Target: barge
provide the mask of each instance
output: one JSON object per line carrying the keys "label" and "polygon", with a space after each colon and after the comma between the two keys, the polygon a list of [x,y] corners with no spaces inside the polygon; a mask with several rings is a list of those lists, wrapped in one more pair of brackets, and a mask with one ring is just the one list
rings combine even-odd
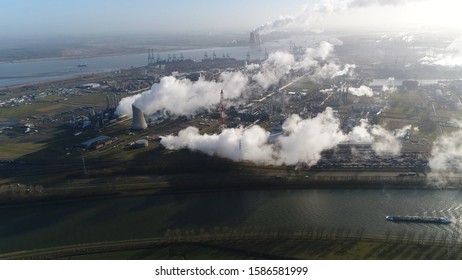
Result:
{"label": "barge", "polygon": [[385,217],[387,221],[398,222],[407,222],[426,223],[451,224],[451,219],[444,217],[433,217],[413,216],[404,216],[390,215]]}

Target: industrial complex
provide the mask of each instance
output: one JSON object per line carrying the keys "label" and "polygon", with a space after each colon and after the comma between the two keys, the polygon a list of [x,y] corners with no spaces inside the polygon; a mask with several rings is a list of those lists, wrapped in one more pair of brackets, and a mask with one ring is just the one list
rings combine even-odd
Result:
{"label": "industrial complex", "polygon": [[[310,185],[329,176],[350,176],[359,180],[365,176],[372,181],[382,176],[398,181],[409,180],[425,185],[431,170],[432,147],[437,138],[457,131],[458,124],[453,119],[461,110],[462,84],[456,77],[461,73],[459,68],[444,69],[440,66],[421,63],[414,52],[418,47],[425,48],[425,43],[401,44],[395,53],[370,52],[367,61],[378,60],[377,64],[364,63],[363,51],[377,38],[373,36],[342,37],[343,46],[321,41],[308,47],[290,42],[286,53],[270,53],[260,60],[236,59],[224,54],[220,57],[213,51],[204,51],[204,58],[199,61],[171,55],[162,58],[149,48],[147,55],[146,66],[31,86],[3,88],[0,103],[4,112],[1,120],[0,141],[12,149],[2,151],[1,158],[2,172],[24,176],[4,176],[1,184],[7,186],[18,183],[28,185],[32,179],[42,187],[52,187],[64,178],[58,176],[56,180],[39,178],[44,168],[71,164],[70,172],[61,174],[67,180],[104,176],[112,169],[120,176],[130,176],[131,168],[124,170],[127,162],[141,161],[146,168],[137,173],[160,176],[177,172],[196,173],[200,162],[180,168],[178,159],[173,160],[173,154],[185,155],[185,151],[193,151],[192,157],[204,160],[199,154],[231,160],[236,165],[261,175],[262,170],[268,169],[265,184],[277,177],[301,179],[293,182]],[[308,148],[309,159],[290,160],[285,142],[296,136],[287,126],[297,116],[299,125],[304,125],[303,120],[319,121],[327,117],[335,126],[331,133],[338,136],[332,144],[317,151],[313,144],[334,139],[315,141]],[[168,82],[184,89],[185,103],[195,107],[183,114],[177,112],[184,105],[160,106],[164,99],[158,99]],[[267,134],[263,144],[273,154],[255,159],[245,153],[253,149],[246,135],[254,132],[261,127]],[[189,127],[197,128],[199,134],[193,142],[165,146],[167,136],[176,137]],[[258,33],[251,33],[249,44],[254,48],[265,48],[265,43]],[[225,139],[229,133],[242,133],[232,142],[227,142],[228,148],[209,139]],[[152,158],[168,160],[162,167],[147,161]],[[292,60],[290,67],[280,64],[278,55]],[[314,53],[326,47],[333,53],[322,57]],[[389,42],[377,43],[376,49],[387,49]],[[204,99],[195,105],[196,93]],[[245,82],[238,95],[232,92]],[[306,139],[315,139],[317,134],[307,134]],[[127,109],[126,113],[119,113],[124,105]],[[439,79],[443,70],[447,78]],[[268,77],[274,80],[266,85]]]}
{"label": "industrial complex", "polygon": [[[415,34],[412,41],[403,40],[403,35],[352,35],[335,38],[296,35],[275,39],[253,31],[245,46],[222,49],[199,49],[200,59],[188,57],[188,52],[160,53],[150,48],[146,50],[144,66],[79,76],[71,79],[0,88],[0,202],[6,215],[11,216],[3,233],[2,258],[63,258],[79,256],[124,256],[158,258],[176,258],[177,251],[193,257],[196,252],[219,252],[219,257],[241,250],[239,256],[267,257],[268,249],[277,256],[308,256],[304,252],[323,249],[343,258],[345,249],[355,253],[363,246],[371,249],[359,257],[374,258],[397,255],[395,246],[404,246],[408,252],[438,252],[438,258],[449,256],[447,248],[458,242],[458,195],[462,180],[462,165],[460,112],[462,108],[462,68],[432,62],[441,57],[455,55],[446,49],[449,38]],[[433,217],[449,217],[451,224],[417,224],[428,219],[412,219],[414,223],[389,223],[386,217],[426,217],[427,212]],[[284,251],[277,251],[282,241]],[[370,223],[364,232],[364,221]],[[23,242],[33,236],[33,242]]]}

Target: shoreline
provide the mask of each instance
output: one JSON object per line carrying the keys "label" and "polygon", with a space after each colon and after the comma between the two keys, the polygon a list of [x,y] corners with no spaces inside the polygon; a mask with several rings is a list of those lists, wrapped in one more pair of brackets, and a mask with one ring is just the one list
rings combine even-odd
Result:
{"label": "shoreline", "polygon": [[[118,51],[106,53],[82,55],[69,56],[53,57],[48,57],[32,58],[15,60],[5,61],[0,61],[0,65],[7,64],[25,63],[32,62],[50,61],[59,60],[64,60],[83,59],[103,57],[118,56],[130,55],[143,54],[147,54],[147,48],[143,51],[139,50],[129,51]],[[154,49],[154,52],[166,52],[183,51],[195,49],[210,48],[216,48],[217,46],[211,46],[198,48],[197,46],[191,46],[184,48],[180,48]]]}
{"label": "shoreline", "polygon": [[44,81],[40,81],[27,83],[23,83],[7,86],[0,86],[0,91],[5,90],[16,90],[20,89],[24,87],[31,87],[35,86],[40,87],[45,87],[50,86],[55,83],[68,82],[76,82],[82,79],[93,78],[94,78],[98,75],[106,75],[114,71],[104,71],[106,72],[90,73],[86,73],[84,74],[71,77],[64,77],[61,79]]}

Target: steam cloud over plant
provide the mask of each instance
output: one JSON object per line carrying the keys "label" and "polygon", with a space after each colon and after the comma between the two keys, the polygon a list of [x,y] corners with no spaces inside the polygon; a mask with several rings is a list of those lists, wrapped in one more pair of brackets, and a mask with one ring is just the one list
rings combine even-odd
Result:
{"label": "steam cloud over plant", "polygon": [[361,87],[357,88],[350,87],[349,90],[350,93],[356,96],[366,96],[370,97],[374,95],[374,93],[372,89],[366,86],[359,86]]}
{"label": "steam cloud over plant", "polygon": [[[193,115],[201,109],[209,110],[217,107],[220,101],[220,91],[224,90],[224,98],[232,102],[242,97],[249,83],[249,79],[244,72],[223,72],[218,81],[207,81],[202,78],[195,82],[187,80],[179,80],[172,76],[163,77],[158,84],[154,84],[149,91],[122,99],[116,111],[117,115],[132,115],[131,108],[133,104],[147,114],[152,114],[159,110],[164,109],[175,115]],[[333,38],[332,43],[322,41],[317,48],[307,48],[302,56],[297,59],[291,53],[279,51],[270,54],[268,58],[261,65],[253,64],[247,66],[246,71],[255,72],[250,78],[264,89],[276,84],[291,71],[302,71],[314,80],[318,81],[344,75],[351,75],[355,65],[347,64],[342,66],[333,55],[334,45],[342,45],[341,41]]]}
{"label": "steam cloud over plant", "polygon": [[[311,7],[305,6],[298,14],[291,16],[282,16],[274,21],[268,22],[256,28],[254,32],[264,35],[277,31],[302,31],[321,32],[323,28],[319,24],[327,15],[346,13],[351,10],[374,6],[397,6],[412,2],[418,2],[419,0],[340,0],[335,1],[329,0],[325,0]],[[426,0],[420,0],[420,3]]]}
{"label": "steam cloud over plant", "polygon": [[270,54],[267,60],[262,63],[261,67],[256,67],[256,65],[252,64],[247,67],[248,70],[260,70],[257,74],[253,75],[252,79],[258,83],[262,88],[267,89],[269,86],[277,84],[280,80],[292,70],[296,71],[300,70],[308,74],[310,78],[316,81],[338,77],[336,76],[351,75],[355,65],[351,64],[341,65],[334,56],[333,53],[335,46],[343,44],[344,43],[337,39],[332,39],[332,43],[323,40],[316,48],[307,48],[302,56],[296,59],[292,54],[280,51]]}
{"label": "steam cloud over plant", "polygon": [[332,108],[327,108],[324,112],[311,119],[303,119],[297,115],[293,115],[286,120],[282,126],[283,134],[273,143],[268,142],[269,133],[257,125],[246,129],[242,128],[225,129],[221,134],[207,135],[200,135],[198,128],[190,127],[179,132],[178,136],[171,135],[162,137],[161,144],[170,150],[189,149],[195,151],[200,151],[209,155],[215,155],[231,159],[235,161],[242,160],[250,161],[262,165],[291,165],[304,164],[310,167],[318,162],[323,151],[334,148],[340,143],[346,141],[371,143],[374,150],[380,155],[390,154],[395,155],[399,154],[401,150],[401,145],[398,138],[403,136],[403,131],[411,128],[407,126],[394,135],[378,125],[370,126],[365,120],[348,134],[343,133],[340,128],[340,121],[334,114]]}
{"label": "steam cloud over plant", "polygon": [[428,175],[430,182],[437,185],[444,185],[447,183],[445,178],[451,177],[462,172],[462,125],[459,121],[459,129],[451,133],[438,137],[433,144],[429,165],[431,171]]}
{"label": "steam cloud over plant", "polygon": [[154,84],[150,90],[139,94],[122,99],[116,111],[117,115],[131,115],[131,108],[132,104],[141,109],[147,114],[152,114],[161,109],[165,109],[176,115],[193,115],[200,109],[208,109],[212,108],[218,104],[220,100],[220,91],[224,90],[224,98],[232,100],[240,97],[248,82],[248,78],[240,72],[223,72],[218,82],[201,79],[195,83],[188,80],[179,80],[174,77],[170,76],[163,77],[159,84]]}

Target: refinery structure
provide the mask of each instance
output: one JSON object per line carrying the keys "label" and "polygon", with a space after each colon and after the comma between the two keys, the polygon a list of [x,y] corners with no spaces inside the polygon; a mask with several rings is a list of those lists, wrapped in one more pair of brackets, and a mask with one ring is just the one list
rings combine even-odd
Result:
{"label": "refinery structure", "polygon": [[[106,221],[118,223],[113,213],[115,208],[129,227],[138,224],[139,213],[154,210],[147,217],[167,217],[161,221],[152,221],[152,225],[171,244],[180,240],[165,209],[175,208],[174,219],[179,218],[183,227],[186,213],[200,220],[210,212],[202,205],[203,197],[212,197],[211,208],[224,207],[219,216],[236,206],[230,196],[222,191],[231,191],[245,207],[241,220],[248,223],[248,206],[260,201],[264,207],[268,207],[265,190],[274,190],[277,202],[290,188],[296,202],[299,194],[313,193],[317,202],[321,193],[339,194],[335,199],[349,200],[353,192],[360,205],[366,195],[368,202],[352,216],[352,230],[363,226],[355,217],[369,214],[370,206],[381,204],[385,214],[379,214],[377,235],[381,226],[402,226],[386,223],[385,216],[399,215],[388,211],[391,191],[398,200],[411,194],[420,199],[420,189],[427,189],[460,188],[462,181],[461,120],[462,98],[462,68],[443,65],[458,54],[446,48],[452,38],[414,34],[412,38],[402,35],[351,35],[334,38],[328,36],[268,34],[258,29],[243,39],[243,46],[201,49],[193,56],[187,50],[168,53],[149,48],[146,52],[144,66],[93,74],[62,81],[0,89],[0,116],[15,116],[0,122],[0,185],[0,201],[9,204],[20,203],[19,212],[36,204],[48,206],[48,201],[66,199],[62,205],[81,203],[89,219],[81,219],[91,233],[94,225]],[[351,233],[347,227],[343,238],[336,227],[325,237],[339,236],[342,242]],[[131,230],[113,237],[132,241]],[[201,224],[193,229],[207,238],[211,237]],[[152,234],[151,228],[144,230],[141,224],[141,239]],[[195,236],[188,227],[184,239],[190,242]],[[177,203],[183,193],[192,201]],[[328,209],[342,212],[344,208],[335,204]],[[131,201],[132,206],[119,207],[122,201]],[[278,234],[267,234],[264,228],[263,235],[281,239]],[[441,236],[441,242],[448,246],[447,236]],[[385,238],[392,241],[394,234],[387,232]],[[457,227],[457,217],[451,216],[453,226]],[[324,235],[316,229],[309,236]],[[415,238],[421,249],[423,237]],[[96,207],[93,213],[86,208],[90,204]],[[172,203],[158,203],[167,197]],[[74,213],[76,206],[62,213]],[[229,207],[220,205],[230,199]],[[109,235],[98,229],[104,239]],[[118,241],[110,250],[120,248]],[[109,230],[119,227],[111,223]],[[50,215],[43,215],[46,224]],[[107,208],[99,207],[108,201]],[[286,226],[286,218],[279,224]],[[199,209],[190,213],[190,207]],[[398,232],[398,241],[404,235]]]}
{"label": "refinery structure", "polygon": [[[62,123],[76,139],[65,145],[63,154],[98,151],[94,156],[135,147],[150,150],[158,147],[174,150],[186,149],[239,162],[245,162],[259,166],[291,166],[297,170],[332,171],[384,170],[394,172],[402,178],[425,176],[431,170],[432,142],[457,126],[447,113],[441,114],[441,110],[455,112],[459,111],[458,99],[462,84],[457,78],[460,69],[445,70],[451,79],[441,80],[434,76],[442,67],[423,64],[415,54],[415,50],[426,45],[400,45],[399,56],[394,52],[383,57],[380,50],[367,59],[381,62],[372,66],[363,62],[364,50],[378,38],[365,36],[330,40],[303,45],[298,41],[289,41],[286,51],[270,51],[264,56],[263,51],[269,46],[262,39],[262,35],[255,31],[250,34],[249,52],[260,53],[261,59],[251,59],[249,54],[242,60],[216,50],[204,50],[202,60],[193,60],[184,55],[157,54],[152,48],[147,51],[146,66],[119,71],[111,77],[98,78],[66,88],[53,89],[36,96],[26,95],[20,98],[29,102],[56,95],[64,105],[67,99],[84,98],[100,100],[97,106],[86,105],[52,116],[29,116],[27,127],[13,128],[11,133],[39,133],[43,126]],[[333,128],[327,132],[314,128],[318,122]],[[297,137],[312,140],[308,145],[303,142],[285,143]],[[376,43],[378,48],[388,49],[388,42]],[[192,133],[189,127],[197,129],[198,135]],[[308,134],[298,136],[296,130]],[[3,106],[14,106],[9,103],[3,102]],[[404,118],[398,112],[407,112]],[[292,129],[294,123],[301,128]],[[249,151],[259,151],[256,156]],[[267,132],[258,135],[260,129]]]}

